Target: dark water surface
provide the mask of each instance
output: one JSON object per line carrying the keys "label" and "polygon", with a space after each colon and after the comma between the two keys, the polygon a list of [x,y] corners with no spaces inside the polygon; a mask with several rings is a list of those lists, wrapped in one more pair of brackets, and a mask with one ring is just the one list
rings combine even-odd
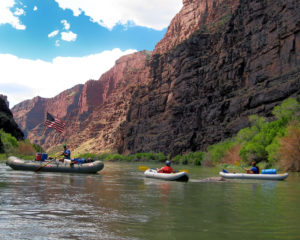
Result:
{"label": "dark water surface", "polygon": [[106,163],[104,168],[99,174],[91,175],[81,175],[58,173],[37,173],[12,170],[4,164],[0,164],[0,239],[123,239],[241,239],[246,240],[271,239],[300,239],[300,173],[293,173],[284,181],[265,181],[251,180],[203,183],[199,180],[209,177],[218,176],[217,169],[199,168],[189,168],[191,180],[187,183],[177,182],[170,182],[144,178],[143,173],[138,170],[138,164]]}

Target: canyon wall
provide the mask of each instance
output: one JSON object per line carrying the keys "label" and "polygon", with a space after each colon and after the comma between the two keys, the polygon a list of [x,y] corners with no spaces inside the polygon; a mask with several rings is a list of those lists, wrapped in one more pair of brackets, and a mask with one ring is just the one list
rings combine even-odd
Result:
{"label": "canyon wall", "polygon": [[[288,97],[299,95],[300,91],[300,16],[299,1],[295,0],[285,1],[281,0],[275,1],[262,0],[258,1],[246,0],[241,0],[233,14],[225,21],[212,23],[219,26],[218,30],[209,31],[209,25],[206,30],[194,32],[189,38],[165,54],[157,54],[153,56],[150,65],[150,74],[151,80],[147,86],[139,88],[133,95],[126,123],[122,127],[119,143],[119,152],[125,153],[146,152],[151,151],[168,153],[174,155],[186,152],[206,149],[208,145],[216,143],[232,136],[242,128],[248,126],[248,116],[254,114],[270,117],[272,108]],[[170,25],[169,29],[176,28]]]}
{"label": "canyon wall", "polygon": [[[101,76],[99,80],[89,80],[83,85],[78,85],[61,93],[53,98],[46,98],[36,97],[18,104],[12,109],[15,119],[19,125],[25,132],[27,137],[33,142],[42,146],[47,150],[51,150],[54,147],[63,143],[67,143],[72,150],[83,152],[84,151],[102,152],[114,148],[115,143],[114,139],[116,135],[115,131],[118,129],[119,124],[125,120],[128,107],[128,103],[131,98],[131,94],[137,86],[147,80],[149,73],[146,62],[150,58],[150,53],[146,51],[142,51],[122,57],[118,60],[113,68]],[[45,116],[47,112],[60,119],[66,122],[65,130],[61,135],[52,129],[48,129],[44,127]]]}
{"label": "canyon wall", "polygon": [[[68,143],[73,153],[86,152],[98,153],[107,151],[127,154],[141,152],[161,152],[174,155],[192,151],[203,150],[209,145],[226,139],[237,133],[240,129],[249,125],[248,117],[254,113],[270,118],[272,109],[286,98],[299,95],[300,83],[300,50],[300,12],[298,0],[278,1],[262,0],[183,0],[184,6],[172,21],[165,36],[156,46],[153,53],[143,51],[125,56],[116,61],[116,65],[97,80],[89,80],[84,84],[65,91],[53,98],[47,99],[39,97],[18,104],[12,110],[17,122],[31,141],[41,145],[47,150],[51,150],[62,143]],[[46,111],[67,122],[66,128],[63,134],[58,134],[52,129],[44,129],[43,123]]]}

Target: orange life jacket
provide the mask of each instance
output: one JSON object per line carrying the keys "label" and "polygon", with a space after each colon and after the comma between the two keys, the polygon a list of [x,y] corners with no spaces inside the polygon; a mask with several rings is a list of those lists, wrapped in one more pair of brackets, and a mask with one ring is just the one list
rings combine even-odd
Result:
{"label": "orange life jacket", "polygon": [[161,173],[170,173],[174,172],[172,168],[168,166],[164,166],[165,167],[161,167],[163,168],[157,172]]}

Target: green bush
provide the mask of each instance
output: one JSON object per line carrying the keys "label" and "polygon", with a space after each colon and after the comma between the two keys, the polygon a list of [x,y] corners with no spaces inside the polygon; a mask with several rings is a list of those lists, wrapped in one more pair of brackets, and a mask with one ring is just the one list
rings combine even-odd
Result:
{"label": "green bush", "polygon": [[6,154],[0,154],[0,161],[5,161],[7,158]]}
{"label": "green bush", "polygon": [[41,146],[37,144],[33,144],[33,146],[36,152],[40,152],[41,153],[45,152],[43,148]]}
{"label": "green bush", "polygon": [[243,161],[248,162],[248,163],[254,160],[257,161],[267,161],[272,164],[279,160],[278,149],[279,151],[279,139],[285,135],[288,123],[296,120],[298,123],[300,119],[300,104],[296,99],[290,98],[284,101],[283,101],[281,105],[277,106],[273,109],[272,114],[275,116],[276,120],[271,122],[267,122],[264,118],[256,116],[257,115],[250,116],[251,127],[240,130],[235,140],[244,143],[239,153]]}
{"label": "green bush", "polygon": [[284,100],[281,105],[274,107],[272,114],[277,118],[275,119],[280,119],[284,121],[285,121],[286,125],[289,121],[293,120],[300,121],[300,104],[296,99],[292,98],[287,98],[289,99]]}
{"label": "green bush", "polygon": [[19,145],[17,139],[9,133],[7,133],[2,129],[0,129],[0,137],[3,144],[5,153],[9,154],[13,153],[18,146]]}
{"label": "green bush", "polygon": [[229,139],[222,142],[218,143],[214,145],[209,146],[207,149],[207,153],[206,155],[211,159],[209,159],[214,165],[221,161],[221,160],[229,149],[235,145],[235,143],[233,140]]}

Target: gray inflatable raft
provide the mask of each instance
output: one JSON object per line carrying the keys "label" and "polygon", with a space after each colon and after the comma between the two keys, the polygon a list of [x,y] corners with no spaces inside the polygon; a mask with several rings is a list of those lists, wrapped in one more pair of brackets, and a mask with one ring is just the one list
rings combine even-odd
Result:
{"label": "gray inflatable raft", "polygon": [[248,179],[265,180],[283,180],[288,177],[288,173],[280,174],[255,174],[237,173],[229,173],[219,172],[219,175],[224,178],[229,179]]}
{"label": "gray inflatable raft", "polygon": [[75,164],[71,165],[68,163],[59,162],[55,160],[53,161],[33,161],[25,160],[18,158],[14,156],[12,156],[7,159],[6,164],[15,170],[31,171],[40,172],[55,172],[78,173],[96,173],[101,170],[103,169],[104,165],[102,161],[97,160],[93,162],[86,163],[80,164]]}
{"label": "gray inflatable raft", "polygon": [[172,181],[188,181],[189,179],[189,177],[186,172],[170,173],[159,173],[154,169],[149,169],[145,171],[144,174],[147,178],[153,178],[165,180]]}

